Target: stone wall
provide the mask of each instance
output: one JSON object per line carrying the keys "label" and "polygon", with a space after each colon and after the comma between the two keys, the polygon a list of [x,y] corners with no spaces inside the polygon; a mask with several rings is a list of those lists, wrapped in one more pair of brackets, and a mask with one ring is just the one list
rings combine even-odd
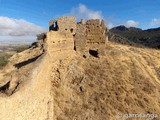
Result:
{"label": "stone wall", "polygon": [[75,38],[75,47],[76,51],[84,51],[86,46],[86,24],[82,22],[78,23],[77,22],[77,27],[75,36],[74,40]]}
{"label": "stone wall", "polygon": [[74,50],[74,42],[73,35],[70,33],[62,33],[58,31],[52,31],[48,32],[46,36],[48,37],[46,37],[47,41],[46,39],[47,46],[47,50],[50,57],[51,55],[51,58],[57,57],[60,58],[65,58],[67,54],[69,54],[73,52]]}
{"label": "stone wall", "polygon": [[46,36],[47,36],[47,40],[48,48],[50,48],[53,50],[49,50],[53,52],[54,52],[62,50],[72,49],[73,51],[74,46],[74,42],[73,37],[71,33],[70,34],[68,33],[63,33],[55,31],[52,31],[48,32]]}
{"label": "stone wall", "polygon": [[76,18],[71,16],[65,16],[61,17],[56,20],[50,20],[49,23],[49,30],[57,31],[64,32],[72,32],[70,33],[75,34],[76,28]]}
{"label": "stone wall", "polygon": [[69,31],[74,34],[76,30],[76,18],[71,16],[64,16],[59,18],[58,17],[57,22],[59,31]]}
{"label": "stone wall", "polygon": [[[53,44],[53,47],[58,48],[65,49],[68,46],[73,46],[70,44],[73,44],[74,48],[70,47],[70,49],[74,49],[79,52],[86,53],[90,51],[91,50],[97,51],[100,53],[102,53],[103,49],[101,48],[104,48],[106,41],[106,36],[105,31],[106,33],[106,27],[105,22],[104,20],[100,21],[99,19],[92,20],[88,20],[86,23],[85,20],[80,21],[82,22],[76,23],[76,18],[71,16],[64,16],[62,17],[61,17],[56,20],[52,20],[49,22],[51,30],[55,31],[57,31],[62,34],[62,37],[65,33],[65,36],[70,34],[73,38],[74,36],[74,40],[69,42],[68,39],[66,40],[61,39],[57,41],[54,41],[54,40],[52,37],[53,42],[52,40],[51,44]],[[56,37],[51,34],[49,35],[48,33],[48,37],[52,36],[54,37]],[[64,48],[62,47],[60,47],[64,45]],[[53,31],[49,31],[51,32]],[[58,38],[60,38],[59,36]],[[71,38],[70,36],[69,38]],[[54,50],[56,50],[55,48]]]}
{"label": "stone wall", "polygon": [[105,29],[106,29],[104,21],[102,20],[101,24],[99,19],[95,19],[97,20],[88,20],[86,23],[86,29],[87,39],[86,37],[87,41],[87,44],[95,44],[93,43],[100,44],[105,44],[106,38],[105,33]]}
{"label": "stone wall", "polygon": [[106,27],[105,22],[103,19],[100,23],[100,20],[98,19],[94,20],[89,20],[86,22],[83,20],[79,23],[77,25],[75,37],[74,40],[75,38],[75,45],[76,51],[81,52],[83,54],[88,54],[90,50],[91,51],[97,51],[97,54],[102,55],[103,53],[103,55],[105,54],[104,51],[106,40]]}

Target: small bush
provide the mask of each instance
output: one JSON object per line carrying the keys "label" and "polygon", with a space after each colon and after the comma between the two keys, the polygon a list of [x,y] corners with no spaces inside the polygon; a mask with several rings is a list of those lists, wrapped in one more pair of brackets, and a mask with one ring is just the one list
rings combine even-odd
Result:
{"label": "small bush", "polygon": [[46,34],[44,33],[39,34],[37,36],[37,40],[44,40],[46,38]]}

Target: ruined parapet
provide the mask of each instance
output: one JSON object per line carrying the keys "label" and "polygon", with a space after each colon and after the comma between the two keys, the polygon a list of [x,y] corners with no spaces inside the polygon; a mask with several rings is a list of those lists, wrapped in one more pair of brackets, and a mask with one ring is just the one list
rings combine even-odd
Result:
{"label": "ruined parapet", "polygon": [[54,58],[56,57],[58,59],[65,59],[65,58],[67,54],[72,54],[74,51],[74,42],[73,35],[70,33],[63,33],[56,31],[51,31],[46,34],[47,38],[46,39],[47,46],[48,56],[49,54],[50,58]]}
{"label": "ruined parapet", "polygon": [[97,52],[97,54],[102,54],[100,55],[104,54],[103,49],[104,51],[106,40],[107,40],[106,33],[106,25],[104,20],[102,20],[101,23],[99,19],[92,20],[88,20],[86,23],[85,20],[82,19],[81,22],[77,23],[77,27],[75,36],[74,40],[75,38],[75,50],[82,53],[83,55],[83,53],[87,54],[89,53],[93,53]]}
{"label": "ruined parapet", "polygon": [[59,18],[58,19],[49,21],[50,29],[50,30],[46,35],[47,50],[49,55],[50,55],[52,59],[52,57],[58,57],[60,59],[64,59],[66,54],[72,54],[70,53],[74,52],[74,41],[73,37],[75,33],[76,29],[76,18],[71,16],[64,16]]}
{"label": "ruined parapet", "polygon": [[94,56],[105,55],[105,50],[106,36],[105,31],[106,33],[106,26],[104,20],[101,21],[101,23],[99,19],[94,19],[96,20],[88,20],[86,23],[86,53],[89,54],[93,55],[94,53]]}
{"label": "ruined parapet", "polygon": [[57,23],[58,25],[59,31],[63,31],[61,32],[65,31],[69,31],[74,34],[76,30],[76,18],[71,16],[63,16],[65,17],[61,17],[57,19]]}
{"label": "ruined parapet", "polygon": [[86,23],[85,19],[81,19],[81,22],[80,23],[84,25],[85,23],[86,25]]}
{"label": "ruined parapet", "polygon": [[105,21],[102,19],[101,23],[101,27],[103,31],[103,36],[105,33],[107,28],[106,27]]}
{"label": "ruined parapet", "polygon": [[81,22],[77,23],[77,27],[75,36],[74,40],[75,38],[75,50],[77,51],[81,51],[81,52],[85,50],[86,44],[86,27],[85,20],[81,20]]}
{"label": "ruined parapet", "polygon": [[[92,54],[94,51],[98,53],[99,54],[103,54],[104,48],[105,48],[105,44],[107,39],[106,34],[106,25],[104,20],[100,21],[99,19],[85,21],[83,18],[81,21],[82,22],[76,23],[76,18],[71,16],[64,16],[55,20],[51,20],[49,23],[50,27],[50,31],[51,32],[47,33],[47,39],[49,38],[51,46],[55,48],[54,50],[56,51],[59,49],[64,49],[68,48],[76,50],[77,52],[81,52],[83,54],[87,53],[87,54],[91,52]],[[62,37],[62,36],[68,36],[69,34],[69,37]],[[58,33],[54,33],[55,30]],[[57,38],[57,35],[60,37]],[[69,40],[73,39],[72,40],[72,41]],[[66,46],[71,46],[69,47]],[[61,37],[60,36],[61,35],[62,35]],[[61,47],[62,46],[64,47]]]}
{"label": "ruined parapet", "polygon": [[86,28],[87,40],[87,44],[105,44],[106,39],[105,32],[104,22],[103,20],[101,24],[99,19],[95,19],[97,20],[88,20],[86,23]]}
{"label": "ruined parapet", "polygon": [[49,23],[49,27],[50,25],[49,30],[50,30],[62,32],[69,32],[73,34],[75,34],[76,30],[76,18],[72,16],[65,16],[61,17],[56,20],[50,20]]}

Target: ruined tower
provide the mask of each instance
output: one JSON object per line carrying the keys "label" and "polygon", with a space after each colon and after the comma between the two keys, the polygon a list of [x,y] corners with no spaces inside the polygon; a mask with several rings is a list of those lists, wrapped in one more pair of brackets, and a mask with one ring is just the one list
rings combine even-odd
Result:
{"label": "ruined tower", "polygon": [[76,30],[76,18],[72,16],[65,16],[61,17],[55,20],[50,20],[49,23],[49,28],[50,32],[52,29],[54,31],[67,32],[67,31],[72,33],[75,34]]}
{"label": "ruined tower", "polygon": [[104,20],[102,20],[101,23],[99,19],[98,19],[94,19],[96,20],[89,20],[85,22],[84,20],[81,20],[81,22],[77,23],[77,29],[75,37],[75,42],[76,50],[84,54],[90,53],[90,54],[94,53],[92,54],[97,54],[97,55],[96,55],[94,56],[98,56],[98,54],[104,55],[102,54],[104,54],[104,49],[106,41],[106,26]]}
{"label": "ruined tower", "polygon": [[[82,19],[81,22],[76,23],[76,18],[71,16],[65,16],[63,17],[57,18],[59,19],[49,21],[49,29],[50,31],[47,36],[50,38],[54,38],[53,33],[55,31],[56,31],[63,36],[62,40],[60,39],[55,41],[54,39],[50,44],[53,44],[52,48],[53,47],[57,47],[55,48],[59,49],[61,45],[62,46],[64,47],[60,49],[63,49],[68,48],[73,50],[73,49],[82,54],[86,55],[90,54],[97,57],[99,55],[104,55],[104,49],[106,42],[106,26],[104,20],[100,21],[99,19],[95,19],[89,20],[86,21]],[[66,40],[69,38],[71,41]]]}
{"label": "ruined tower", "polygon": [[49,52],[47,53],[52,57],[50,58],[55,57],[62,59],[65,59],[66,55],[72,54],[74,51],[74,37],[73,37],[76,31],[76,18],[71,16],[65,16],[58,18],[59,19],[49,21],[49,31],[46,36],[47,38],[47,43],[48,47],[47,48]]}

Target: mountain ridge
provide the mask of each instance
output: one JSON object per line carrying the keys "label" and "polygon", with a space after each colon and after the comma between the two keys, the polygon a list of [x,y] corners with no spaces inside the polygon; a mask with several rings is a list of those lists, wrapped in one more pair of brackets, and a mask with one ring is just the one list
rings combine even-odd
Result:
{"label": "mountain ridge", "polygon": [[[117,34],[118,35],[123,37],[129,41],[138,45],[141,46],[153,48],[160,49],[160,28],[155,28],[144,30],[143,30],[139,28],[132,28],[134,27],[128,28],[124,26],[118,26],[116,27],[115,27],[111,29],[110,28],[110,32],[109,30],[110,34],[112,34],[111,36],[109,37],[111,38],[112,35],[114,36],[113,34]],[[113,38],[111,39],[109,40],[116,41]],[[128,44],[127,42],[124,44]],[[117,40],[118,38],[116,38]],[[118,40],[117,41],[117,43],[118,41]]]}

